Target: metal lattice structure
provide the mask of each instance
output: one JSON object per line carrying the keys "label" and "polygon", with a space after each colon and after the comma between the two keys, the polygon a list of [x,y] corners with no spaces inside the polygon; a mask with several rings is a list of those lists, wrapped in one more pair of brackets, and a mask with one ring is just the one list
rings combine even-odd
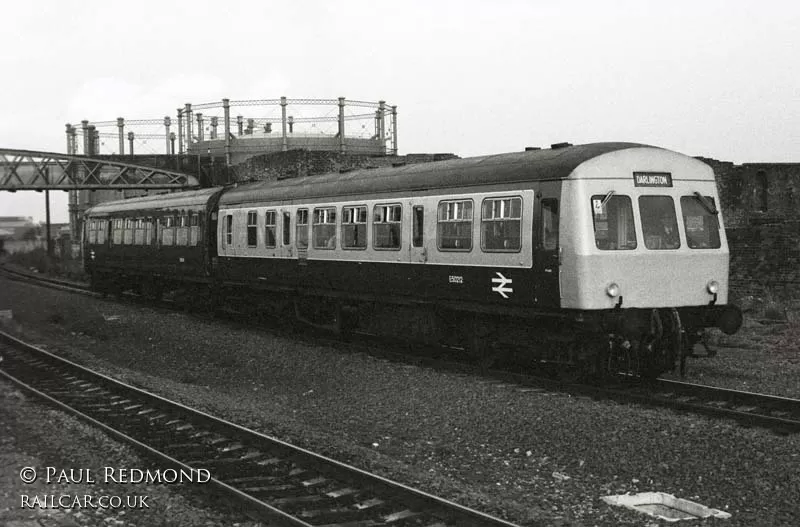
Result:
{"label": "metal lattice structure", "polygon": [[12,191],[23,190],[70,190],[125,189],[183,189],[200,186],[197,178],[191,175],[171,170],[162,169],[103,159],[54,153],[23,150],[0,149],[0,190]]}
{"label": "metal lattice structure", "polygon": [[[76,153],[82,148],[83,154],[106,153],[129,155],[137,153],[202,156],[224,158],[228,167],[253,155],[299,148],[371,155],[397,155],[397,107],[389,105],[384,101],[373,102],[347,99],[343,97],[332,99],[292,99],[281,97],[272,99],[223,100],[198,104],[186,104],[177,110],[176,117],[166,116],[162,119],[123,119],[100,121],[83,120],[79,128],[67,124],[67,139],[69,152]],[[80,133],[82,137],[80,144],[77,137]]]}

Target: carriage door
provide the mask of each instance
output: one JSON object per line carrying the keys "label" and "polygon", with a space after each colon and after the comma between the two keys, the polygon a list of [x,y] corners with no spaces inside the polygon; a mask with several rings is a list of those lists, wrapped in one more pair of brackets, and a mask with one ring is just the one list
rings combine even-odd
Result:
{"label": "carriage door", "polygon": [[411,215],[411,242],[409,245],[409,261],[413,263],[417,262],[422,263],[427,262],[427,252],[425,236],[425,209],[423,205],[411,203],[410,211]]}
{"label": "carriage door", "polygon": [[204,217],[208,218],[209,225],[207,226],[202,223],[200,225],[200,230],[209,234],[208,238],[204,240],[206,244],[205,257],[206,271],[209,276],[213,273],[213,269],[218,259],[218,211],[214,211]]}
{"label": "carriage door", "polygon": [[282,209],[279,211],[280,215],[280,233],[278,234],[279,238],[279,254],[281,258],[292,258],[294,255],[294,250],[292,236],[293,227],[292,224],[292,215],[291,210],[286,209]]}
{"label": "carriage door", "polygon": [[537,304],[545,306],[560,307],[559,275],[560,271],[559,218],[559,201],[555,198],[542,198],[540,202],[536,228],[537,236],[534,255],[534,270],[536,274],[536,288]]}

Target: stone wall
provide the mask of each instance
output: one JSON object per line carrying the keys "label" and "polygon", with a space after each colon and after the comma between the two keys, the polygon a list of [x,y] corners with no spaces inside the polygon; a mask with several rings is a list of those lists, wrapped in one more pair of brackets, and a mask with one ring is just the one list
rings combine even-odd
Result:
{"label": "stone wall", "polygon": [[353,169],[391,166],[393,165],[429,162],[457,158],[454,154],[409,154],[401,156],[376,156],[345,154],[334,152],[298,150],[255,156],[234,167],[234,180],[239,182],[250,181],[282,179],[307,176]]}

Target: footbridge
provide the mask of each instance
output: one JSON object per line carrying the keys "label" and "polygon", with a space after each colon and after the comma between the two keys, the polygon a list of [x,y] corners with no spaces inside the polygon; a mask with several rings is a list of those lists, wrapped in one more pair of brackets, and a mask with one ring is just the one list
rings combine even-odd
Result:
{"label": "footbridge", "polygon": [[39,191],[54,190],[149,189],[189,189],[200,185],[196,176],[182,172],[127,163],[121,161],[58,153],[24,150],[0,149],[0,191],[34,190]]}

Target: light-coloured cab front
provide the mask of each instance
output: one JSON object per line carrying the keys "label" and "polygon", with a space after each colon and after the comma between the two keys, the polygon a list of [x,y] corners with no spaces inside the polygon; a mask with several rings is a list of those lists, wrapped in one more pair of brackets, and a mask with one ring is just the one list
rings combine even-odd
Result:
{"label": "light-coloured cab front", "polygon": [[729,253],[712,169],[696,159],[671,151],[648,147],[621,150],[599,156],[579,165],[564,183],[562,194],[562,264],[560,268],[561,304],[564,308],[587,309],[608,309],[620,304],[624,308],[680,307],[706,305],[716,297],[717,304],[727,303]]}

